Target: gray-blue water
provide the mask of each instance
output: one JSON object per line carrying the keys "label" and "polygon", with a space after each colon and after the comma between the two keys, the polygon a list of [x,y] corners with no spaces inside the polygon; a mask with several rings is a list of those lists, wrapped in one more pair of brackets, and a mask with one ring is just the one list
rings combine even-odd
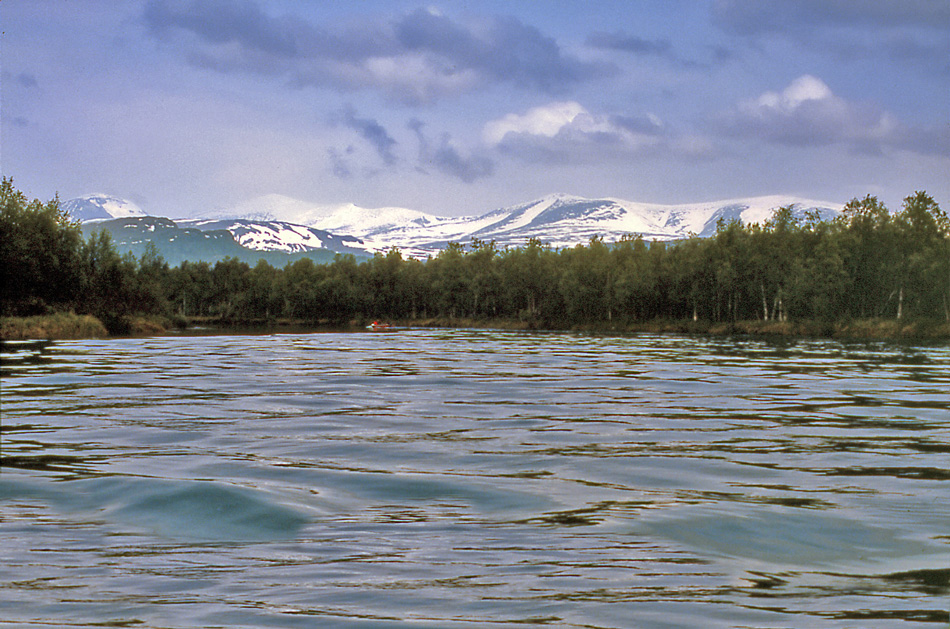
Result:
{"label": "gray-blue water", "polygon": [[2,359],[2,470],[0,474],[0,626],[259,627],[494,627],[507,625],[600,628],[657,627],[946,627],[950,600],[950,347],[812,340],[781,341],[644,335],[625,337],[480,331],[405,330],[394,333],[339,333],[187,337],[5,344]]}

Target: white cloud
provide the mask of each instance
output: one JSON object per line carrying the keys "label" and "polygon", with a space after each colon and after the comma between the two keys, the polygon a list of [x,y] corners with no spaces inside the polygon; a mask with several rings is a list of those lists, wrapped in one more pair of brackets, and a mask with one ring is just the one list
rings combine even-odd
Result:
{"label": "white cloud", "polygon": [[932,133],[905,125],[891,114],[871,105],[851,102],[834,94],[822,80],[810,75],[804,75],[792,81],[782,92],[768,91],[756,98],[740,102],[737,107],[719,118],[718,126],[726,134],[738,137],[750,137],[773,143],[800,146],[822,146],[834,144],[843,144],[856,151],[875,154],[887,149],[899,149],[926,154],[944,154],[950,149],[940,132],[935,132],[938,139],[925,141]]}
{"label": "white cloud", "polygon": [[577,102],[556,102],[548,105],[531,109],[522,115],[511,113],[498,120],[491,121],[485,125],[483,132],[483,138],[488,145],[493,146],[500,144],[508,133],[553,137],[582,114],[589,115],[586,109]]}
{"label": "white cloud", "polygon": [[490,17],[477,23],[455,20],[435,10],[418,9],[389,20],[369,17],[356,28],[326,27],[313,18],[294,15],[272,16],[270,4],[253,0],[234,3],[163,0],[148,0],[143,12],[143,20],[153,37],[184,50],[190,63],[219,72],[284,77],[294,86],[330,86],[349,90],[374,89],[398,100],[417,105],[499,84],[553,93],[617,71],[613,65],[583,61],[564,49],[555,39],[514,18]]}
{"label": "white cloud", "polygon": [[799,108],[803,103],[810,101],[818,101],[833,100],[834,97],[830,89],[822,80],[810,75],[805,75],[794,80],[782,93],[766,92],[753,102],[744,104],[745,109],[752,111],[762,108],[787,112],[792,112]]}
{"label": "white cloud", "polygon": [[442,96],[469,91],[481,82],[481,78],[475,70],[468,68],[447,70],[422,54],[409,54],[387,57],[371,57],[366,59],[356,68],[345,68],[339,79],[346,80],[348,70],[351,76],[355,75],[358,79],[355,83],[360,86],[375,86],[408,102],[431,102]]}
{"label": "white cloud", "polygon": [[640,116],[611,115],[592,113],[576,101],[552,103],[531,109],[522,114],[511,113],[484,125],[482,139],[488,146],[528,161],[553,162],[588,162],[603,159],[628,160],[650,155],[667,154],[689,159],[705,159],[714,152],[710,141],[700,136],[682,136],[675,133],[657,115],[650,113]]}

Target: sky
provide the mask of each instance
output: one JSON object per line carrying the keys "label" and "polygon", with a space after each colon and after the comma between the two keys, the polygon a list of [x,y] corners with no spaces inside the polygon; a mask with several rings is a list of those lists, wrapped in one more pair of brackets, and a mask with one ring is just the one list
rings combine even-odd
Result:
{"label": "sky", "polygon": [[896,211],[905,197],[924,189],[950,211],[950,2],[943,0],[524,0],[491,0],[314,2],[299,0],[1,0],[0,7],[2,78],[0,85],[0,171],[29,197],[44,200],[102,193],[131,200],[152,215],[181,217],[234,207],[267,195],[284,195],[318,205],[352,203],[364,207],[405,207],[444,216],[478,214],[556,193],[666,204],[699,202],[778,194],[838,203],[872,194]]}

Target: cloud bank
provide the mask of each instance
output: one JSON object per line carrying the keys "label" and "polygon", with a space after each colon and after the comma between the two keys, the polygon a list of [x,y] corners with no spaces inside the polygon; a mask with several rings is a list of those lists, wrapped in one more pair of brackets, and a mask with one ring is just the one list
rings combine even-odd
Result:
{"label": "cloud bank", "polygon": [[716,123],[722,132],[732,136],[758,139],[766,142],[804,147],[844,144],[857,153],[878,154],[890,149],[899,149],[926,155],[950,155],[950,136],[945,129],[927,129],[908,127],[889,113],[871,105],[852,103],[835,95],[823,81],[811,75],[804,75],[796,79],[780,92],[767,91],[755,99],[740,102],[736,108],[720,117]]}
{"label": "cloud bank", "polygon": [[927,72],[945,77],[950,74],[950,3],[943,0],[774,0],[766,3],[756,0],[719,0],[712,6],[712,21],[725,32],[758,41],[780,38],[800,44],[805,41],[812,47],[817,47],[843,60],[866,59],[884,57]]}
{"label": "cloud bank", "polygon": [[357,134],[371,144],[382,161],[387,165],[391,166],[395,164],[397,160],[394,149],[397,143],[380,123],[374,119],[358,116],[353,106],[348,106],[339,115],[341,124],[357,132]]}
{"label": "cloud bank", "polygon": [[352,28],[335,26],[330,28],[293,16],[272,17],[251,0],[149,0],[142,17],[153,37],[184,47],[190,64],[224,73],[238,72],[282,77],[292,85],[376,90],[393,99],[414,104],[426,103],[489,85],[501,84],[553,94],[614,70],[610,65],[584,61],[566,52],[555,40],[534,27],[510,17],[490,17],[476,24],[463,24],[432,10],[419,9],[388,22],[364,23]]}
{"label": "cloud bank", "polygon": [[419,143],[419,156],[420,168],[421,172],[427,172],[427,166],[433,167],[441,173],[457,178],[466,183],[471,183],[479,179],[491,176],[494,172],[495,166],[494,161],[486,155],[478,151],[465,153],[453,143],[449,134],[443,134],[438,145],[432,147],[424,131],[425,124],[416,118],[409,122],[408,126],[415,134]]}
{"label": "cloud bank", "polygon": [[522,114],[509,114],[484,125],[482,136],[485,143],[503,153],[528,161],[551,162],[589,161],[603,159],[638,159],[646,156],[673,155],[689,159],[702,158],[709,155],[712,147],[706,139],[676,133],[654,114],[639,116],[594,114],[575,101],[553,103],[531,109]]}
{"label": "cloud bank", "polygon": [[769,2],[758,0],[718,0],[713,6],[713,17],[717,24],[726,29],[741,34],[808,29],[818,27],[842,27],[857,26],[882,28],[917,27],[945,29],[950,20],[950,3],[939,0],[773,0]]}

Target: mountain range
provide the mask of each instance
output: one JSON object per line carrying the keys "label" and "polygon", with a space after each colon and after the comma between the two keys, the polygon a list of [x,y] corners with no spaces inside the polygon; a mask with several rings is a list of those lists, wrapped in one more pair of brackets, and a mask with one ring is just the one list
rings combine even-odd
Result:
{"label": "mountain range", "polygon": [[362,257],[397,247],[406,256],[421,258],[435,255],[450,242],[493,241],[499,249],[522,246],[533,237],[557,249],[587,243],[596,235],[609,243],[627,235],[640,235],[647,240],[677,240],[694,234],[703,237],[713,235],[719,220],[764,224],[779,207],[791,205],[796,216],[814,213],[827,220],[838,214],[842,205],[788,196],[769,196],[679,205],[646,204],[610,198],[590,199],[564,194],[552,194],[543,198],[473,216],[445,217],[397,207],[367,209],[350,204],[318,205],[279,195],[265,195],[244,204],[183,220],[149,216],[133,202],[105,195],[92,195],[66,201],[62,207],[82,224],[86,233],[102,228],[111,232],[119,250],[140,254],[151,241],[173,266],[183,260],[215,262],[228,255],[253,263],[262,258],[277,266],[305,256],[324,263],[340,252]]}

